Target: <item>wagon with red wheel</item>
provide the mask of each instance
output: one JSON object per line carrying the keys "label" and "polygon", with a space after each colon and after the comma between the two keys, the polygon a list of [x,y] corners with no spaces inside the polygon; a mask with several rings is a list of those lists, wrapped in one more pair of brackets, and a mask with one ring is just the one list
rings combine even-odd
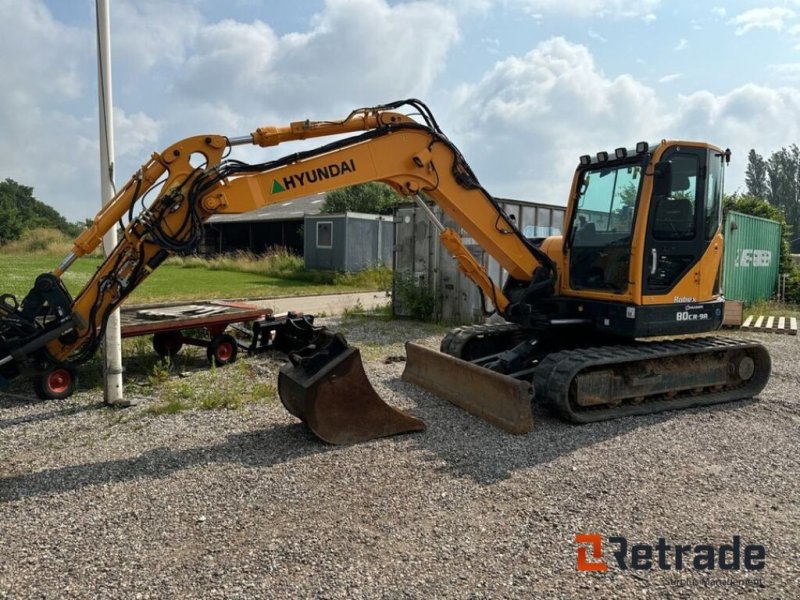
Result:
{"label": "wagon with red wheel", "polygon": [[[275,315],[271,309],[244,302],[228,301],[205,301],[192,303],[125,307],[121,311],[121,334],[123,338],[152,335],[153,350],[161,357],[171,358],[177,355],[185,345],[204,347],[209,364],[219,367],[235,362],[241,350],[250,354],[273,349],[286,353],[306,344],[307,332],[313,325],[314,316],[291,312]],[[32,375],[34,392],[41,399],[64,399],[75,391],[77,376],[75,368],[67,364],[59,364]],[[238,338],[229,333],[234,326],[239,333]]]}

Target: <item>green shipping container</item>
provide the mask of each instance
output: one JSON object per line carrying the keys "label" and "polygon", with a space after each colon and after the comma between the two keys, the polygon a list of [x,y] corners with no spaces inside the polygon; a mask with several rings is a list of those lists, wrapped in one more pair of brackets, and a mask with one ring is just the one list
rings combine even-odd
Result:
{"label": "green shipping container", "polygon": [[770,299],[775,293],[779,273],[781,232],[779,222],[735,212],[729,212],[725,218],[724,239],[723,292],[726,299],[742,301],[749,303],[759,300]]}

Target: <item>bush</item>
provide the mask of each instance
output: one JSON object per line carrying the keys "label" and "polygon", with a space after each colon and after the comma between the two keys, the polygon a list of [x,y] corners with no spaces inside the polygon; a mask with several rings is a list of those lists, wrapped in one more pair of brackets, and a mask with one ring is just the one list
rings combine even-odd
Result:
{"label": "bush", "polygon": [[50,228],[42,228],[24,231],[19,239],[14,241],[9,242],[0,247],[0,251],[10,254],[47,255],[65,255],[72,250],[73,244],[73,240],[66,234],[56,229]]}
{"label": "bush", "polygon": [[167,264],[177,265],[186,268],[200,268],[212,270],[237,271],[276,277],[289,277],[304,268],[303,258],[294,254],[286,248],[274,248],[261,255],[246,251],[242,251],[230,254],[209,257],[191,256],[173,256],[168,259]]}
{"label": "bush", "polygon": [[795,304],[800,304],[800,271],[795,270],[795,271],[791,273],[787,279],[786,283],[785,296],[784,301]]}
{"label": "bush", "polygon": [[348,211],[364,213],[391,214],[395,206],[411,202],[413,201],[400,195],[387,185],[379,182],[370,182],[334,190],[326,194],[325,201],[322,208],[322,213],[339,213]]}
{"label": "bush", "polygon": [[396,302],[407,309],[413,319],[425,322],[434,321],[435,297],[433,292],[428,285],[412,276],[403,274],[395,273],[394,280],[394,293]]}

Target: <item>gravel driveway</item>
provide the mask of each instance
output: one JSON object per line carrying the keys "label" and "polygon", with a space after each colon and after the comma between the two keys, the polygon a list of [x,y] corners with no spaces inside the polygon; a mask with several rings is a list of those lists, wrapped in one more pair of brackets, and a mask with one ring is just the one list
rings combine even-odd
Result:
{"label": "gravel driveway", "polygon": [[[404,364],[382,360],[402,353],[402,341],[409,338],[435,347],[443,332],[432,327],[377,319],[349,319],[328,323],[345,331],[350,342],[363,348],[368,372],[378,392],[390,403],[413,412],[428,423],[428,431],[345,448],[322,445],[273,400],[248,404],[237,410],[198,410],[158,415],[148,413],[146,403],[128,410],[103,409],[98,393],[83,392],[64,402],[42,402],[0,394],[0,597],[235,598],[270,597],[521,597],[745,597],[800,598],[799,527],[800,353],[796,337],[759,335],[773,355],[773,377],[760,400],[582,426],[567,425],[537,406],[535,432],[521,438],[507,435],[398,379]],[[706,578],[694,570],[576,572],[576,533],[626,536],[630,543],[725,544],[738,534],[743,544],[766,546],[766,569],[752,572],[712,570]],[[272,381],[279,363],[262,357],[249,359],[255,378]]]}

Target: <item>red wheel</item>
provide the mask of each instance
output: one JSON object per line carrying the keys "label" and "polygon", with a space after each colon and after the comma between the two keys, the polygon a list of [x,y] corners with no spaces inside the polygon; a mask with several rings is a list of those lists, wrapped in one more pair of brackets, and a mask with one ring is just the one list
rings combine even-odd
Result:
{"label": "red wheel", "polygon": [[34,380],[34,390],[37,396],[42,399],[63,399],[69,397],[74,392],[76,384],[76,373],[71,367],[60,365],[56,365],[37,375]]}
{"label": "red wheel", "polygon": [[231,336],[227,334],[223,334],[213,338],[210,343],[207,350],[207,358],[212,365],[221,366],[234,362],[236,360],[238,352],[238,345],[235,339]]}

